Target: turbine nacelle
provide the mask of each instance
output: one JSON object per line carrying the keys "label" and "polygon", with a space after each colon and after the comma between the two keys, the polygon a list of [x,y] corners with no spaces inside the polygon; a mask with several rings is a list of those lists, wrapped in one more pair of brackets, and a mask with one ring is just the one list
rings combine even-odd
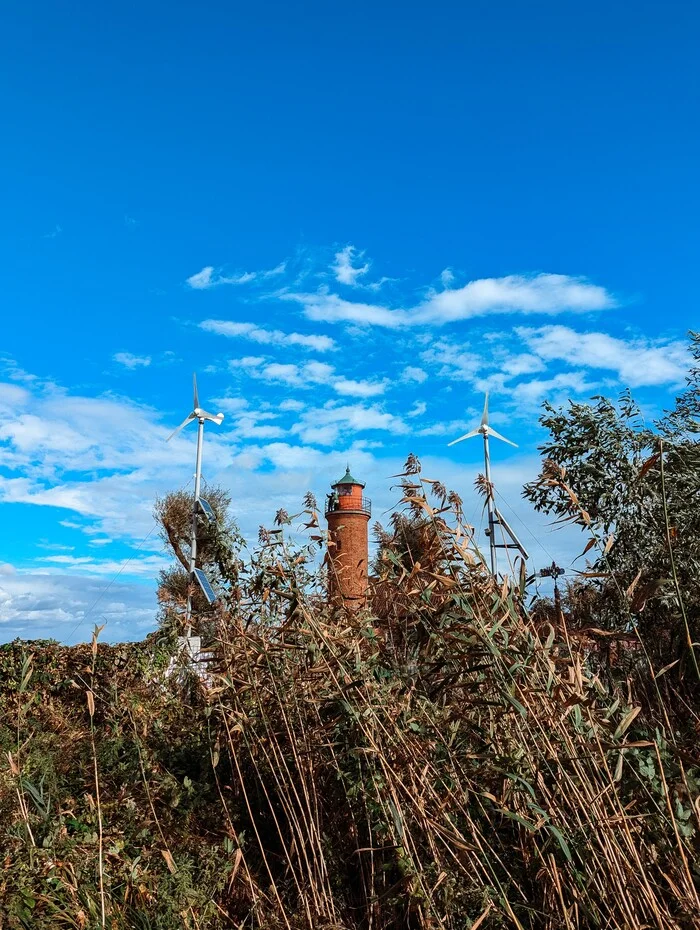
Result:
{"label": "turbine nacelle", "polygon": [[169,441],[173,437],[192,421],[196,420],[202,423],[209,421],[219,425],[223,422],[224,416],[222,412],[215,414],[210,413],[199,406],[199,402],[196,375],[193,375],[193,383],[194,409],[176,429],[167,437],[166,441]]}
{"label": "turbine nacelle", "polygon": [[214,414],[200,408],[195,408],[190,416],[195,419],[208,420],[214,422],[218,425],[224,420],[224,414],[221,412]]}

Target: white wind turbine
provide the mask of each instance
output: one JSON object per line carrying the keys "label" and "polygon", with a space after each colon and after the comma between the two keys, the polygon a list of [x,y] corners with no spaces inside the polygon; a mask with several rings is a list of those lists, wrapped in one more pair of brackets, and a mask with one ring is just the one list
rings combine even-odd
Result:
{"label": "white wind turbine", "polygon": [[[165,440],[169,441],[192,421],[198,420],[198,428],[196,454],[194,498],[192,514],[191,550],[189,570],[191,581],[196,580],[210,604],[217,598],[204,572],[196,567],[197,547],[197,519],[200,512],[204,514],[208,520],[216,519],[208,502],[200,498],[202,453],[204,430],[204,424],[207,420],[220,425],[225,417],[223,413],[212,414],[199,407],[199,403],[196,374],[193,374],[194,409],[176,429]],[[188,592],[187,606],[186,610],[187,636],[190,637],[191,629],[191,616],[192,602],[191,593]]]}
{"label": "white wind turbine", "polygon": [[501,526],[511,541],[510,548],[517,548],[525,561],[530,557],[521,542],[495,505],[490,467],[489,437],[492,436],[512,446],[518,448],[516,444],[502,435],[489,425],[488,416],[488,391],[485,396],[485,402],[481,422],[479,427],[448,443],[448,447],[479,435],[483,438],[487,509],[488,513],[488,528],[486,532],[489,537],[491,573],[495,576],[497,572],[497,548],[509,548],[508,542],[497,543],[495,537],[495,526]]}

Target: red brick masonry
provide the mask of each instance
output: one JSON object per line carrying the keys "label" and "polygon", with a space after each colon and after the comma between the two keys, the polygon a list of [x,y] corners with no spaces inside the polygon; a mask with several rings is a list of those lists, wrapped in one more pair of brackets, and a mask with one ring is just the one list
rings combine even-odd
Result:
{"label": "red brick masonry", "polygon": [[329,599],[332,603],[355,609],[364,606],[368,583],[368,525],[370,517],[369,506],[362,496],[362,485],[343,486],[337,495],[330,497],[326,514],[329,530],[329,572],[328,589]]}

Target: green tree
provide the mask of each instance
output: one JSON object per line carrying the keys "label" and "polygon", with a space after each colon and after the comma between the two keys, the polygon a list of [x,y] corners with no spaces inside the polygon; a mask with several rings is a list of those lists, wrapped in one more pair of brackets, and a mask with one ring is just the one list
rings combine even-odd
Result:
{"label": "green tree", "polygon": [[674,407],[657,424],[647,424],[628,390],[621,395],[618,405],[599,395],[587,404],[569,402],[568,407],[556,409],[546,402],[540,422],[549,431],[549,439],[539,448],[545,458],[539,478],[525,486],[524,495],[537,510],[580,525],[592,535],[587,547],[592,573],[599,576],[588,583],[596,590],[597,625],[611,630],[638,629],[652,658],[664,664],[680,657],[679,672],[690,665],[697,676],[697,660],[691,644],[697,642],[700,625],[700,444],[698,440],[700,403],[700,335],[692,333],[691,352],[695,362],[688,376],[686,390],[677,398]]}

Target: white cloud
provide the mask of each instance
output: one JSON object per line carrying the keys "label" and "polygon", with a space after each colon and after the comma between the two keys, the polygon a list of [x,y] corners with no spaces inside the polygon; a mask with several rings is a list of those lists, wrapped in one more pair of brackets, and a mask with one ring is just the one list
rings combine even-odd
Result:
{"label": "white cloud", "polygon": [[427,408],[427,404],[422,401],[416,401],[413,406],[409,412],[405,415],[410,418],[419,417],[426,413]]}
{"label": "white cloud", "polygon": [[315,350],[321,352],[334,350],[337,346],[333,339],[323,335],[292,333],[287,333],[277,330],[266,329],[253,323],[208,319],[199,324],[200,329],[233,338],[245,338],[260,344],[281,346],[294,345]]}
{"label": "white cloud", "polygon": [[206,289],[219,282],[213,280],[214,276],[214,270],[213,266],[205,266],[201,271],[192,275],[186,279],[186,283],[192,288],[197,289]]}
{"label": "white cloud", "polygon": [[89,556],[53,555],[37,558],[37,562],[46,563],[68,567],[79,572],[85,572],[93,576],[105,576],[110,577],[118,573],[128,576],[138,576],[155,577],[161,569],[167,568],[171,563],[170,559],[160,555],[141,555],[137,558],[131,559],[125,567],[124,560],[100,559]]}
{"label": "white cloud", "polygon": [[26,406],[31,398],[30,392],[24,388],[14,384],[6,383],[0,383],[0,409],[7,409],[9,411],[15,410]]}
{"label": "white cloud", "polygon": [[301,303],[306,317],[317,321],[352,323],[367,326],[393,328],[444,324],[477,317],[501,314],[542,314],[551,315],[567,312],[585,312],[616,307],[616,301],[604,288],[590,283],[583,278],[557,274],[541,274],[529,276],[519,275],[474,280],[459,288],[447,288],[439,292],[431,291],[427,298],[412,307],[391,309],[383,306],[345,300],[323,289],[314,294],[287,292],[283,297]]}
{"label": "white cloud", "polygon": [[424,362],[437,367],[438,377],[447,378],[451,380],[472,382],[487,363],[485,357],[470,351],[467,345],[458,345],[445,340],[438,340],[432,346],[421,353],[421,357]]}
{"label": "white cloud", "polygon": [[689,358],[686,344],[678,341],[666,342],[653,342],[645,338],[625,340],[599,332],[579,333],[567,327],[558,325],[535,328],[518,328],[517,333],[540,359],[563,361],[574,366],[608,370],[616,372],[622,382],[632,387],[682,383],[688,370]]}
{"label": "white cloud", "polygon": [[357,266],[353,264],[356,257],[360,262],[364,256],[364,252],[357,252],[354,246],[348,245],[340,251],[335,254],[335,261],[331,268],[338,282],[346,285],[353,286],[357,284],[357,278],[366,274],[369,270],[371,264],[367,263],[363,265]]}
{"label": "white cloud", "polygon": [[607,309],[615,306],[615,301],[604,288],[591,284],[584,279],[558,274],[539,274],[531,276],[513,275],[500,278],[489,278],[472,281],[460,288],[448,289],[433,294],[411,313],[417,322],[441,324],[485,315],[508,313],[532,313],[557,314],[565,311],[578,312]]}
{"label": "white cloud", "polygon": [[240,412],[236,417],[232,429],[232,433],[237,440],[244,439],[273,439],[282,438],[285,434],[285,430],[280,427],[268,422],[277,417],[276,413],[261,411]]}
{"label": "white cloud", "polygon": [[49,387],[52,383],[46,379],[41,379],[35,374],[28,372],[18,365],[14,359],[8,356],[0,356],[0,366],[2,369],[12,381],[18,381],[26,383],[34,387],[40,383],[45,387]]}
{"label": "white cloud", "polygon": [[263,365],[261,359],[253,358],[248,365],[241,365],[242,360],[231,362],[232,367],[245,367],[252,378],[268,382],[280,383],[296,389],[310,389],[317,386],[326,386],[342,396],[370,397],[383,394],[388,382],[384,380],[380,382],[372,381],[360,381],[337,375],[333,366],[314,360],[302,364],[273,362]]}
{"label": "white cloud", "polygon": [[11,565],[0,566],[0,637],[5,641],[19,636],[24,639],[55,638],[68,643],[89,641],[94,624],[107,624],[100,638],[105,641],[140,639],[155,626],[156,600],[154,588],[141,582],[125,583],[123,576],[105,591],[105,575],[92,578],[83,573],[77,575],[51,570],[17,570]]}
{"label": "white cloud", "polygon": [[371,397],[380,395],[385,392],[387,381],[377,382],[359,381],[342,377],[333,381],[332,386],[336,393],[343,395],[359,397]]}
{"label": "white cloud", "polygon": [[596,384],[588,381],[584,372],[575,371],[559,373],[548,379],[535,379],[521,383],[511,388],[513,400],[520,404],[527,405],[537,405],[545,398],[556,404],[572,393],[577,394],[582,394],[596,389]]}
{"label": "white cloud", "polygon": [[151,356],[139,356],[126,352],[119,352],[113,355],[113,360],[119,364],[131,370],[141,367],[148,367],[151,363]]}
{"label": "white cloud", "polygon": [[238,359],[231,359],[228,363],[230,368],[235,369],[239,368],[244,369],[251,369],[256,368],[263,364],[266,360],[265,357],[259,356],[246,356]]}
{"label": "white cloud", "polygon": [[402,381],[421,383],[425,382],[429,376],[427,374],[422,368],[413,366],[407,366],[403,371],[401,377]]}
{"label": "white cloud", "polygon": [[465,419],[456,419],[436,422],[421,428],[416,435],[423,437],[435,436],[446,437],[452,440],[469,429],[469,425]]}
{"label": "white cloud", "polygon": [[222,396],[220,397],[212,398],[212,405],[218,410],[220,410],[227,414],[231,414],[238,415],[248,407],[248,401],[240,397]]}
{"label": "white cloud", "polygon": [[395,435],[408,433],[408,427],[401,418],[385,411],[375,405],[368,407],[360,404],[352,405],[339,405],[329,402],[321,408],[311,409],[302,414],[299,421],[292,429],[292,433],[299,435],[302,441],[322,445],[332,445],[339,436],[368,431],[381,431]]}
{"label": "white cloud", "polygon": [[235,433],[237,438],[250,439],[271,439],[282,438],[285,434],[285,430],[277,426],[271,425],[258,425],[246,419],[242,419],[236,423]]}
{"label": "white cloud", "polygon": [[202,290],[225,284],[238,285],[266,279],[282,274],[286,268],[286,261],[267,271],[252,272],[244,272],[228,276],[221,273],[221,269],[217,269],[213,266],[206,266],[186,279],[186,284],[193,289]]}
{"label": "white cloud", "polygon": [[507,378],[513,378],[528,374],[538,373],[544,370],[545,366],[540,358],[530,354],[522,353],[512,355],[507,353],[499,358],[500,369]]}
{"label": "white cloud", "polygon": [[280,295],[282,299],[297,301],[302,304],[305,316],[311,320],[331,323],[340,322],[354,323],[363,326],[379,326],[387,328],[397,328],[406,324],[407,317],[405,311],[389,309],[378,305],[349,301],[328,292],[321,288],[316,294],[290,292]]}
{"label": "white cloud", "polygon": [[313,361],[300,365],[293,363],[280,363],[276,362],[270,363],[260,370],[255,376],[267,381],[282,383],[294,388],[309,388],[315,385],[331,383],[334,373],[334,368],[326,363]]}

